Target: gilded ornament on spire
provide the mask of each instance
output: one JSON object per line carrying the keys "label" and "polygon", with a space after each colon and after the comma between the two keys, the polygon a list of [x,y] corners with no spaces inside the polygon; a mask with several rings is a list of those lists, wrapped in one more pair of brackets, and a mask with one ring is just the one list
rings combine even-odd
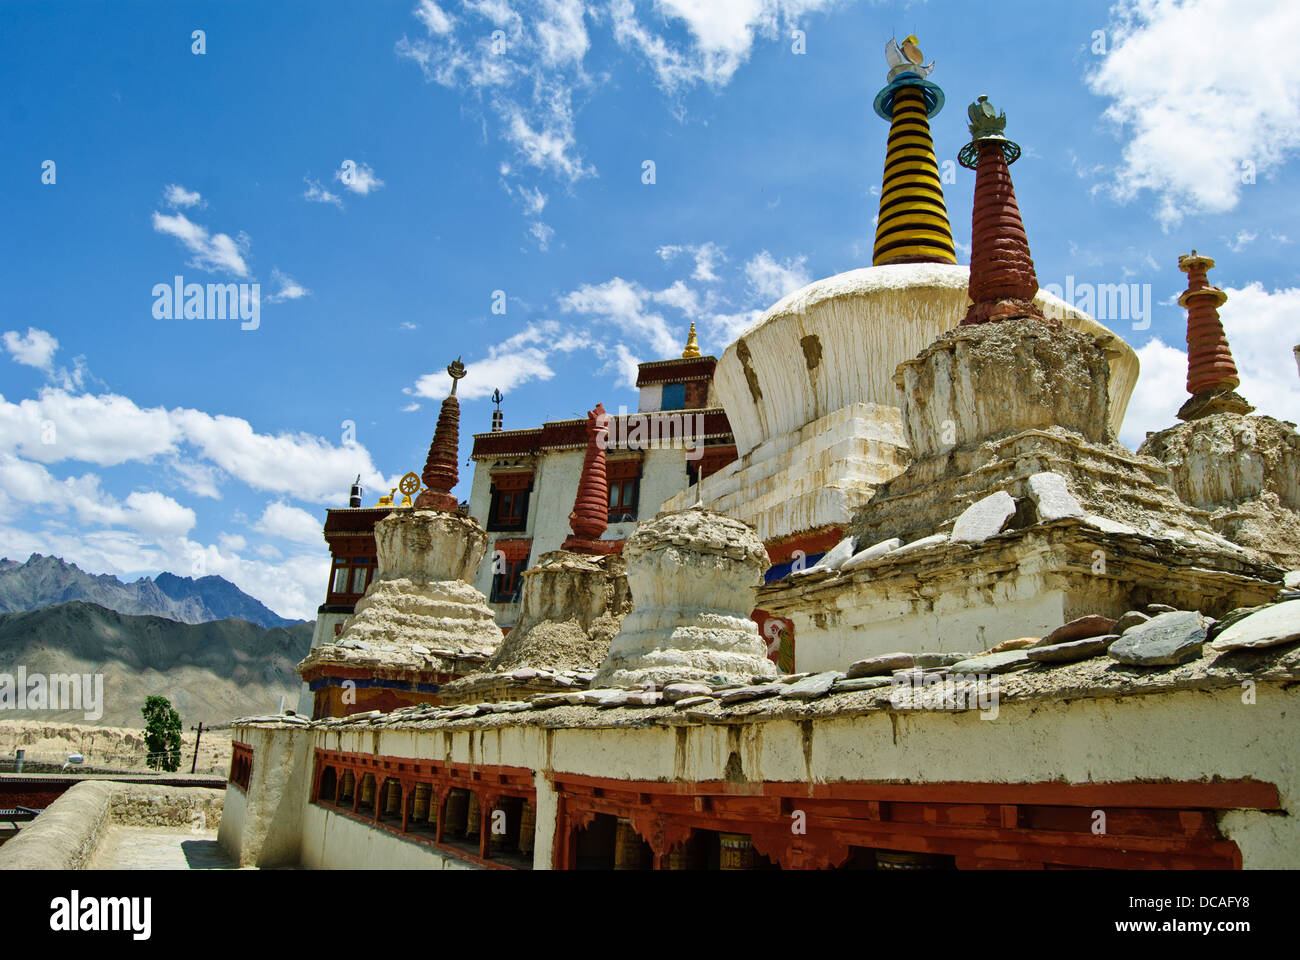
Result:
{"label": "gilded ornament on spire", "polygon": [[684,359],[700,358],[701,354],[698,345],[696,331],[694,321],[691,322],[686,346],[681,356]]}
{"label": "gilded ornament on spire", "polygon": [[934,63],[924,64],[917,37],[909,35],[901,46],[892,37],[886,47],[886,58],[890,67],[887,84],[876,96],[873,110],[890,124],[872,263],[876,266],[899,263],[932,262],[955,264],[957,260],[929,123],[944,105],[943,89],[926,78],[934,70]]}

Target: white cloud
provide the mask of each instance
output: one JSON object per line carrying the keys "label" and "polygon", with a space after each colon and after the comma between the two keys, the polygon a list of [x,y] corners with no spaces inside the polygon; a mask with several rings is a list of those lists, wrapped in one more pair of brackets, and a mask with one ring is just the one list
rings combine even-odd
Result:
{"label": "white cloud", "polygon": [[342,210],[343,206],[341,198],[324,187],[318,180],[308,177],[303,177],[304,182],[307,186],[307,190],[303,194],[303,198],[311,202],[326,203],[332,204]]}
{"label": "white cloud", "polygon": [[710,241],[699,245],[667,245],[659,247],[656,252],[666,263],[685,251],[694,257],[695,267],[692,278],[700,282],[715,283],[721,279],[715,271],[718,264],[727,260],[721,247],[714,242]]}
{"label": "white cloud", "polygon": [[[121,502],[102,489],[100,477],[89,473],[59,481],[43,465],[25,460],[10,453],[0,452],[0,498],[5,502],[44,508],[46,513],[61,514],[71,510],[83,526],[125,527],[155,539],[183,536],[195,525],[195,513],[170,497],[156,491],[133,491]],[[4,515],[11,516],[13,511],[5,508]]]}
{"label": "white cloud", "polygon": [[637,283],[615,277],[601,284],[585,284],[563,296],[560,301],[562,310],[581,314],[600,320],[604,326],[648,342],[654,351],[662,356],[680,352],[680,344],[685,338],[672,333],[662,315],[646,310],[652,295]]}
{"label": "white cloud", "polygon": [[714,346],[719,353],[737,339],[760,319],[764,311],[759,309],[752,309],[730,314],[714,314],[710,319],[707,328],[700,335]]}
{"label": "white cloud", "polygon": [[59,345],[58,340],[48,332],[34,327],[29,327],[25,336],[16,331],[6,331],[3,336],[4,346],[16,362],[48,372],[52,372],[52,362]]}
{"label": "white cloud", "polygon": [[806,257],[802,256],[778,262],[767,250],[763,250],[745,264],[745,273],[753,291],[770,305],[790,293],[808,284],[812,279],[806,268]]}
{"label": "white cloud", "polygon": [[384,181],[377,176],[369,165],[364,163],[359,164],[352,160],[345,158],[342,163],[340,169],[334,173],[334,179],[342,183],[345,189],[353,193],[364,196],[369,194],[381,188],[385,185]]}
{"label": "white cloud", "polygon": [[218,546],[224,551],[237,553],[247,549],[247,541],[244,536],[227,532],[224,532],[218,535]]}
{"label": "white cloud", "polygon": [[639,372],[639,360],[623,343],[617,343],[615,347],[616,359],[614,364],[620,376],[620,384],[631,389],[636,389]]}
{"label": "white cloud", "polygon": [[[1256,407],[1256,413],[1295,422],[1300,411],[1300,381],[1290,346],[1300,339],[1294,319],[1300,312],[1300,289],[1294,288],[1268,292],[1257,282],[1240,289],[1226,288],[1229,299],[1219,311],[1241,381],[1237,391]],[[1120,440],[1134,450],[1150,431],[1160,430],[1176,424],[1176,412],[1189,396],[1186,391],[1187,357],[1185,350],[1170,346],[1155,338],[1138,350],[1141,372],[1120,433]]]}
{"label": "white cloud", "polygon": [[105,466],[160,460],[179,474],[187,488],[206,496],[216,496],[218,479],[234,477],[253,488],[316,502],[336,502],[359,471],[366,483],[385,481],[365,448],[355,444],[335,445],[307,433],[258,434],[246,420],[184,408],[142,408],[121,395],[75,395],[61,389],[45,388],[36,399],[28,398],[14,404],[0,397],[0,452],[12,452],[46,465],[70,459]]}
{"label": "white cloud", "polygon": [[313,545],[322,542],[322,521],[308,512],[280,501],[275,501],[268,504],[253,529],[268,536],[283,538],[294,542]]}
{"label": "white cloud", "polygon": [[1112,189],[1123,202],[1148,189],[1158,197],[1157,217],[1168,230],[1189,213],[1222,213],[1235,209],[1246,181],[1276,168],[1300,145],[1300,59],[1294,56],[1295,37],[1300,35],[1300,6],[1291,0],[1122,0],[1113,9],[1109,53],[1087,80],[1092,91],[1113,101],[1104,114],[1127,141]]}
{"label": "white cloud", "polygon": [[152,220],[155,231],[176,237],[193,255],[188,265],[210,272],[227,272],[243,278],[248,275],[248,267],[244,257],[248,250],[249,240],[246,234],[241,233],[237,241],[225,233],[211,234],[207,228],[192,222],[182,213],[167,215],[154,211]]}
{"label": "white cloud", "polygon": [[584,21],[584,6],[581,0],[541,0],[541,14],[535,25],[542,65],[549,69],[571,65],[581,65],[590,44]]}
{"label": "white cloud", "polygon": [[164,202],[173,209],[180,208],[186,208],[203,205],[200,193],[196,191],[190,191],[178,184],[167,184],[164,189]]}
{"label": "white cloud", "polygon": [[272,273],[272,281],[279,286],[277,292],[265,298],[265,303],[274,303],[289,300],[295,300],[310,295],[311,291],[277,269],[273,268]]}
{"label": "white cloud", "polygon": [[516,10],[503,0],[464,1],[462,19],[439,18],[418,7],[414,14],[426,29],[427,38],[402,37],[395,46],[396,55],[418,64],[427,82],[466,92],[477,108],[487,108],[495,122],[496,134],[525,166],[568,183],[595,175],[595,169],[584,160],[577,144],[572,104],[575,90],[586,90],[592,84],[582,65],[590,45],[582,3],[577,0],[533,0]]}
{"label": "white cloud", "polygon": [[455,19],[441,9],[439,5],[431,0],[421,0],[413,14],[426,26],[430,34],[440,34],[444,35],[451,32],[455,24]]}
{"label": "white cloud", "polygon": [[670,93],[700,83],[716,87],[725,86],[748,59],[757,36],[775,40],[799,24],[799,17],[835,6],[838,0],[657,0],[654,9],[666,22],[675,21],[691,36],[689,44],[676,44],[647,27],[638,17],[632,0],[612,0],[610,7],[615,38],[619,45],[641,55],[652,69],[660,86]]}
{"label": "white cloud", "polygon": [[538,244],[540,250],[545,251],[549,249],[549,241],[553,237],[555,232],[553,228],[541,221],[536,221],[529,226],[529,235],[533,237]]}
{"label": "white cloud", "polygon": [[1258,233],[1244,229],[1240,229],[1234,238],[1230,239],[1227,244],[1228,248],[1234,252],[1239,252],[1258,238]]}
{"label": "white cloud", "polygon": [[700,312],[700,300],[698,294],[679,279],[667,288],[654,293],[652,297],[655,301],[676,308],[689,318],[696,318]]}

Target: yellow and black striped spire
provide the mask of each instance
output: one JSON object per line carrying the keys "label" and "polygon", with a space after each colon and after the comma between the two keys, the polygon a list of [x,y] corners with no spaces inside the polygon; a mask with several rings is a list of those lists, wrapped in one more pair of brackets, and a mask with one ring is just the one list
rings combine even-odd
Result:
{"label": "yellow and black striped spire", "polygon": [[917,262],[957,263],[956,256],[928,120],[941,110],[945,99],[941,88],[924,78],[933,70],[934,63],[925,66],[915,37],[908,37],[901,47],[892,38],[886,48],[886,57],[890,64],[889,83],[875,98],[875,113],[891,122],[872,265]]}

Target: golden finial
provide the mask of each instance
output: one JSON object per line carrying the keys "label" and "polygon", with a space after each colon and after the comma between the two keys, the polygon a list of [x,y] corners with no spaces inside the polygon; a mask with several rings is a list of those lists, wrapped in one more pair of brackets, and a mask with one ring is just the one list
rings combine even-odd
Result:
{"label": "golden finial", "polygon": [[393,506],[393,494],[395,494],[397,488],[392,488],[389,495],[380,497],[376,505],[378,507],[389,506]]}
{"label": "golden finial", "polygon": [[448,373],[452,379],[451,395],[455,397],[457,385],[457,381],[465,377],[467,373],[465,365],[461,361],[459,355],[456,360],[446,368]]}
{"label": "golden finial", "polygon": [[696,331],[694,321],[690,323],[690,329],[686,346],[682,354],[682,358],[697,358],[701,356],[697,341]]}

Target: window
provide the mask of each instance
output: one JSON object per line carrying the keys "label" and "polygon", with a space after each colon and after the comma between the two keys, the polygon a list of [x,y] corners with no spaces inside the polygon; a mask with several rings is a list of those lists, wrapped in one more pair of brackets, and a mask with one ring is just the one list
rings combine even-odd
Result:
{"label": "window", "polygon": [[347,590],[349,575],[349,567],[343,565],[335,566],[333,585],[331,592],[338,594],[344,594],[348,592]]}
{"label": "window", "polygon": [[497,519],[499,524],[509,526],[519,526],[524,523],[527,498],[527,492],[503,492],[499,494]]}
{"label": "window", "polygon": [[491,531],[522,530],[526,529],[529,499],[532,486],[532,474],[507,474],[493,477],[487,529]]}
{"label": "window", "polygon": [[684,409],[686,405],[686,385],[682,383],[665,383],[662,389],[662,397],[661,410],[667,411]]}
{"label": "window", "polygon": [[364,593],[366,587],[369,568],[364,566],[353,567],[353,576],[352,593]]}
{"label": "window", "polygon": [[639,479],[634,478],[621,480],[610,480],[609,485],[610,498],[608,522],[633,521],[637,519],[637,504],[639,489]]}
{"label": "window", "polygon": [[494,603],[512,603],[521,600],[522,574],[527,564],[527,556],[517,559],[504,559],[499,562],[503,565],[500,570],[493,578],[490,601]]}

